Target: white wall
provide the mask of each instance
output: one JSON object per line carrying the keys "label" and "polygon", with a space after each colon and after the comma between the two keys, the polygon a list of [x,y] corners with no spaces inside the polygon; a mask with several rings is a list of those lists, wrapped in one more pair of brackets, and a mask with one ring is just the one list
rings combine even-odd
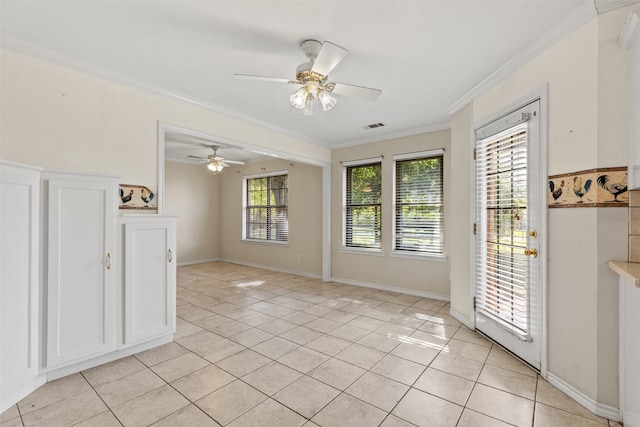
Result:
{"label": "white wall", "polygon": [[203,165],[192,165],[175,162],[165,162],[165,195],[164,208],[166,214],[177,215],[177,260],[178,264],[192,263],[219,258],[220,199],[219,176],[212,173]]}
{"label": "white wall", "polygon": [[[519,70],[475,99],[472,106],[473,122],[476,123],[549,83],[548,171],[550,175],[599,167],[626,166],[627,156],[626,120],[627,58],[617,41],[629,8],[600,15],[548,49]],[[548,224],[548,365],[548,370],[596,403],[617,407],[617,301],[616,278],[606,267],[607,259],[626,259],[626,209],[611,208],[549,209]],[[464,281],[466,266],[454,264],[452,276],[462,278],[452,283],[453,307],[463,314],[472,312],[468,299],[471,283]],[[454,117],[452,133],[461,143],[469,132],[466,110],[460,110]],[[468,167],[468,153],[463,152],[453,160],[455,169]],[[466,250],[461,243],[452,257],[467,257]],[[459,227],[469,227],[463,216],[455,220]]]}
{"label": "white wall", "polygon": [[[450,132],[447,130],[333,150],[332,156],[332,216],[332,276],[334,280],[404,289],[424,294],[449,298],[449,262],[440,262],[424,259],[391,257],[392,243],[393,159],[393,155],[441,148],[445,148],[444,161],[444,216],[445,220],[444,241],[445,253],[448,253],[450,230],[448,217],[456,207],[450,201],[455,197],[449,179],[451,173],[450,152]],[[384,155],[382,163],[382,231],[381,240],[383,256],[342,251],[342,166],[340,162],[375,157]]]}

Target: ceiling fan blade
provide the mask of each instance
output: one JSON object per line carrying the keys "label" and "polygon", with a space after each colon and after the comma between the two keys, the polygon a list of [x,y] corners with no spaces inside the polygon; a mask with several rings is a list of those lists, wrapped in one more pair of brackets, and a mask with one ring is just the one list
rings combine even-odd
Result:
{"label": "ceiling fan blade", "polygon": [[354,97],[372,102],[376,101],[382,92],[381,90],[377,89],[346,84],[340,83],[335,83],[333,89],[331,93],[352,97]]}
{"label": "ceiling fan blade", "polygon": [[222,161],[218,163],[223,167],[227,167],[231,166],[224,161]]}
{"label": "ceiling fan blade", "polygon": [[325,41],[322,45],[311,71],[326,76],[337,66],[348,53],[348,50],[341,47],[330,42]]}
{"label": "ceiling fan blade", "polygon": [[243,165],[246,163],[242,161],[237,161],[225,159],[223,161],[229,164]]}
{"label": "ceiling fan blade", "polygon": [[206,161],[209,159],[201,157],[191,155],[187,155],[187,157],[199,160]]}
{"label": "ceiling fan blade", "polygon": [[240,79],[250,80],[267,81],[285,83],[300,83],[296,81],[286,78],[271,77],[240,74],[234,74],[234,77]]}

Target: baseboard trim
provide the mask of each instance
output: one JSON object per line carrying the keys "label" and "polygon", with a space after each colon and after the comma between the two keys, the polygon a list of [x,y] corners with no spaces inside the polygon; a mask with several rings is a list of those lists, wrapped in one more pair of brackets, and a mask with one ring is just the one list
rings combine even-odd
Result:
{"label": "baseboard trim", "polygon": [[444,301],[450,302],[450,297],[448,296],[410,289],[392,286],[366,282],[357,281],[355,280],[332,277],[331,280],[332,282],[344,284],[364,287],[410,295]]}
{"label": "baseboard trim", "polygon": [[46,375],[40,374],[10,391],[3,388],[0,398],[0,414],[4,413],[8,409],[36,390],[47,382]]}
{"label": "baseboard trim", "polygon": [[453,318],[457,320],[463,324],[468,328],[472,330],[475,330],[475,326],[473,321],[455,310],[454,309],[450,309],[449,313]]}
{"label": "baseboard trim", "polygon": [[547,377],[548,382],[556,387],[583,407],[591,412],[595,415],[615,421],[620,421],[621,418],[619,409],[603,404],[597,402],[580,391],[556,375],[551,372],[548,372]]}
{"label": "baseboard trim", "polygon": [[197,264],[220,261],[220,258],[206,258],[208,259],[194,260],[190,261],[178,262],[177,265],[178,267],[196,264]]}
{"label": "baseboard trim", "polygon": [[224,258],[220,258],[215,261],[220,261],[229,263],[251,267],[260,268],[267,270],[284,273],[298,275],[315,279],[322,279],[321,274],[316,274],[302,271],[292,270],[266,265],[239,260]]}

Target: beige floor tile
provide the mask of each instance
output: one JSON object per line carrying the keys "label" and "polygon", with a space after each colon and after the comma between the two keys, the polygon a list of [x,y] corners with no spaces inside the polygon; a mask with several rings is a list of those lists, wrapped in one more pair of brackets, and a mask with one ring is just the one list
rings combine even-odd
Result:
{"label": "beige floor tile", "polygon": [[334,311],[332,308],[319,305],[315,305],[317,306],[311,306],[302,310],[306,313],[321,317],[326,315]]}
{"label": "beige floor tile", "polygon": [[216,334],[209,331],[204,330],[200,332],[178,340],[177,339],[176,343],[192,351],[196,351],[201,348],[213,343],[217,342],[223,339],[222,337]]}
{"label": "beige floor tile", "polygon": [[18,409],[17,405],[13,405],[2,413],[1,415],[0,413],[0,423],[2,423],[15,418],[20,417],[20,413]]}
{"label": "beige floor tile", "polygon": [[174,334],[174,341],[202,331],[203,328],[191,323],[185,321],[181,319],[177,319],[176,326],[176,331]]}
{"label": "beige floor tile", "polygon": [[361,329],[350,325],[344,324],[332,330],[327,334],[349,341],[354,342],[360,339],[369,333],[367,330]]}
{"label": "beige floor tile", "polygon": [[311,420],[320,426],[325,427],[342,427],[365,426],[376,426],[380,424],[387,414],[384,411],[348,395],[343,393],[336,398],[324,408]]}
{"label": "beige floor tile", "polygon": [[352,342],[328,335],[323,335],[306,344],[305,347],[307,347],[331,356],[334,356],[352,344]]}
{"label": "beige floor tile", "polygon": [[530,426],[533,418],[534,404],[532,400],[527,399],[477,383],[467,403],[467,408],[471,409],[489,416],[517,426]]}
{"label": "beige floor tile", "polygon": [[610,424],[605,420],[597,421],[580,416],[566,411],[542,404],[538,402],[535,406],[535,418],[534,427],[553,427],[557,426],[568,427],[598,427],[607,426]]}
{"label": "beige floor tile", "polygon": [[17,418],[13,418],[2,421],[0,421],[0,427],[23,427],[23,425],[22,421],[20,417],[15,417]]}
{"label": "beige floor tile", "polygon": [[168,416],[153,424],[153,427],[220,427],[220,425],[214,421],[197,407],[195,405],[191,404]]}
{"label": "beige floor tile", "polygon": [[428,317],[427,321],[438,324],[448,325],[456,327],[462,326],[462,323],[448,314],[439,312],[431,316]]}
{"label": "beige floor tile", "polygon": [[469,380],[431,368],[427,369],[416,382],[413,387],[441,398],[463,406],[466,404],[467,400],[470,395],[475,383]]}
{"label": "beige floor tile", "polygon": [[360,367],[364,369],[369,369],[372,367],[385,356],[385,353],[380,351],[357,344],[354,344],[342,351],[335,356],[336,358]]}
{"label": "beige floor tile", "polygon": [[439,350],[443,349],[449,342],[450,338],[445,337],[429,332],[418,330],[414,331],[409,338],[404,341],[412,343],[422,346],[434,349]]}
{"label": "beige floor tile", "polygon": [[413,384],[425,369],[425,366],[414,362],[391,355],[387,355],[371,368],[371,371],[404,384],[409,385]]}
{"label": "beige floor tile", "polygon": [[74,427],[121,427],[121,424],[113,414],[111,411],[106,411],[79,423],[74,425]]}
{"label": "beige floor tile", "polygon": [[432,334],[438,337],[445,338],[452,338],[456,334],[460,327],[447,325],[444,324],[434,323],[428,321],[418,328],[419,331],[427,332]]}
{"label": "beige floor tile", "polygon": [[375,332],[371,332],[356,342],[361,345],[362,345],[387,353],[392,350],[401,343],[398,339],[384,335]]}
{"label": "beige floor tile", "polygon": [[299,345],[292,342],[279,337],[274,337],[270,339],[252,347],[252,351],[253,350],[268,357],[272,359],[277,359],[282,356],[300,347]]}
{"label": "beige floor tile", "polygon": [[198,320],[194,321],[193,323],[198,326],[208,331],[212,331],[216,327],[233,322],[234,320],[230,318],[217,314],[212,315],[212,316]]}
{"label": "beige floor tile", "polygon": [[240,333],[247,330],[251,329],[251,326],[248,325],[239,321],[234,321],[222,324],[214,327],[210,329],[210,331],[221,336],[228,338],[232,336]]}
{"label": "beige floor tile", "polygon": [[241,377],[270,362],[270,359],[262,355],[251,350],[248,349],[215,363],[217,366],[237,377]]}
{"label": "beige floor tile", "polygon": [[237,380],[197,401],[196,405],[214,419],[219,424],[225,426],[263,401],[267,399],[267,396],[241,381]]}
{"label": "beige floor tile", "polygon": [[305,324],[305,327],[322,333],[326,333],[335,329],[342,325],[341,323],[328,319],[320,317]]}
{"label": "beige floor tile", "polygon": [[225,338],[225,339],[203,347],[197,350],[196,353],[210,362],[214,363],[244,350],[245,347]]}
{"label": "beige floor tile", "polygon": [[243,318],[239,321],[254,327],[258,327],[264,324],[276,319],[275,317],[262,313],[256,313]]}
{"label": "beige floor tile", "polygon": [[485,364],[479,377],[478,382],[495,388],[515,394],[528,399],[534,400],[536,393],[536,379],[524,374],[509,370],[500,368],[492,365]]}
{"label": "beige floor tile", "polygon": [[193,305],[187,306],[182,306],[178,308],[176,312],[178,317],[190,322],[208,317],[216,314],[210,311]]}
{"label": "beige floor tile", "polygon": [[162,386],[166,383],[153,372],[148,369],[143,370],[95,388],[96,392],[107,405],[112,408]]}
{"label": "beige floor tile", "polygon": [[346,362],[333,358],[332,358],[308,373],[308,375],[331,386],[340,390],[344,390],[362,375],[366,372],[365,370]]}
{"label": "beige floor tile", "polygon": [[300,326],[310,322],[318,318],[318,316],[306,313],[302,311],[299,311],[282,318],[284,320],[293,323]]}
{"label": "beige floor tile", "polygon": [[58,427],[71,426],[108,410],[106,406],[93,390],[89,390],[72,396],[23,415],[22,417],[25,427]]}
{"label": "beige floor tile", "polygon": [[321,333],[307,328],[303,326],[299,326],[280,334],[280,337],[301,345],[304,345],[312,340],[317,338],[322,335]]}
{"label": "beige floor tile", "polygon": [[252,347],[273,337],[273,335],[269,333],[256,328],[253,328],[229,337],[232,341],[236,342],[246,347]]}
{"label": "beige floor tile", "polygon": [[354,313],[350,313],[343,311],[335,310],[321,317],[338,322],[344,324],[360,316]]}
{"label": "beige floor tile", "polygon": [[463,325],[457,331],[454,335],[453,338],[464,341],[488,347],[492,347],[493,343],[480,334],[473,331]]}
{"label": "beige floor tile", "polygon": [[17,405],[21,414],[24,415],[28,413],[45,407],[49,405],[86,391],[91,390],[91,386],[86,381],[81,374],[74,374],[45,384],[41,387],[21,400]]}
{"label": "beige floor tile", "polygon": [[188,352],[188,350],[174,342],[171,342],[134,355],[135,357],[147,366],[152,366],[170,359],[179,356]]}
{"label": "beige floor tile", "polygon": [[447,353],[440,353],[433,361],[430,366],[430,367],[467,379],[472,381],[476,381],[481,371],[483,366],[482,362],[465,358]]}
{"label": "beige floor tile", "polygon": [[164,418],[189,404],[190,402],[168,385],[165,385],[112,409],[117,418],[127,427],[146,426]]}
{"label": "beige floor tile", "polygon": [[490,347],[488,347],[452,338],[442,350],[442,353],[447,353],[468,359],[475,360],[484,364],[490,351]]}
{"label": "beige floor tile", "polygon": [[463,412],[457,425],[457,427],[508,427],[511,425],[491,417],[485,415],[475,411],[465,408]]}
{"label": "beige floor tile", "polygon": [[367,372],[346,389],[345,392],[363,401],[373,405],[387,412],[392,410],[409,389],[409,387],[405,385],[374,373]]}
{"label": "beige floor tile", "polygon": [[307,376],[303,376],[298,379],[273,396],[273,398],[288,407],[308,418],[312,418],[316,414],[340,393],[340,391],[321,382]]}
{"label": "beige floor tile", "polygon": [[536,401],[552,407],[566,411],[597,422],[602,422],[603,418],[596,416],[555,387],[540,377],[537,383]]}
{"label": "beige floor tile", "polygon": [[392,350],[390,354],[427,366],[435,359],[439,352],[438,349],[425,346],[421,343],[409,342],[403,342]]}
{"label": "beige floor tile", "polygon": [[273,316],[281,318],[291,314],[295,313],[297,310],[278,305],[265,301],[261,301],[261,302],[248,306],[249,309]]}
{"label": "beige floor tile", "polygon": [[512,370],[536,378],[538,374],[529,367],[505,351],[494,345],[491,350],[487,359],[486,363],[491,365],[500,367],[500,368]]}
{"label": "beige floor tile", "polygon": [[386,322],[365,316],[358,316],[358,317],[348,322],[347,321],[347,325],[357,327],[364,330],[370,331],[374,331]]}
{"label": "beige floor tile", "polygon": [[280,363],[274,361],[265,365],[250,373],[242,377],[242,381],[254,387],[265,394],[271,396],[278,392],[291,383],[301,377],[301,373]]}
{"label": "beige floor tile", "polygon": [[277,335],[284,333],[297,327],[296,323],[288,322],[279,318],[257,326],[260,329],[272,334]]}
{"label": "beige floor tile", "polygon": [[279,403],[271,399],[267,399],[231,423],[228,427],[248,427],[263,426],[286,427],[299,427],[306,423],[306,419]]}
{"label": "beige floor tile", "polygon": [[145,365],[132,356],[129,356],[82,372],[82,374],[87,381],[94,387],[113,381],[141,370],[146,369]]}
{"label": "beige floor tile", "polygon": [[375,332],[385,335],[395,337],[400,339],[405,340],[412,335],[415,331],[415,329],[409,327],[388,322],[386,322],[375,330]]}
{"label": "beige floor tile", "polygon": [[393,415],[389,414],[385,419],[381,425],[380,423],[380,427],[415,427],[415,425],[399,418]]}
{"label": "beige floor tile", "polygon": [[192,372],[203,368],[211,363],[206,360],[193,353],[187,353],[177,357],[158,364],[150,368],[163,379],[168,382],[171,382]]}
{"label": "beige floor tile", "polygon": [[463,409],[463,407],[415,389],[411,389],[400,402],[392,412],[392,414],[402,419],[410,422],[418,426],[430,427],[435,426],[455,426]]}
{"label": "beige floor tile", "polygon": [[306,347],[300,347],[290,352],[278,359],[279,362],[302,373],[307,373],[329,359],[329,356]]}
{"label": "beige floor tile", "polygon": [[173,387],[191,401],[193,402],[234,381],[236,378],[225,371],[214,365],[210,365],[202,369],[193,372],[171,383]]}

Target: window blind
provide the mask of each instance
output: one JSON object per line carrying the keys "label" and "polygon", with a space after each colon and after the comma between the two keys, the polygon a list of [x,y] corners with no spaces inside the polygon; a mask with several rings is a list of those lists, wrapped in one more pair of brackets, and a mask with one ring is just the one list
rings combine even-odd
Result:
{"label": "window blind", "polygon": [[524,122],[498,133],[476,141],[476,203],[478,220],[476,242],[476,310],[489,317],[526,340],[529,333],[528,260],[524,252],[527,247],[527,156],[528,124]]}
{"label": "window blind", "polygon": [[395,161],[395,250],[442,254],[443,250],[443,155],[438,155],[427,157]]}
{"label": "window blind", "polygon": [[381,190],[382,186],[381,171],[381,162],[362,164],[344,167],[345,181],[345,226],[344,245],[348,247],[377,249],[381,247]]}
{"label": "window blind", "polygon": [[246,193],[245,198],[245,205],[244,238],[284,242],[288,242],[288,176],[284,174],[251,178],[245,178]]}

